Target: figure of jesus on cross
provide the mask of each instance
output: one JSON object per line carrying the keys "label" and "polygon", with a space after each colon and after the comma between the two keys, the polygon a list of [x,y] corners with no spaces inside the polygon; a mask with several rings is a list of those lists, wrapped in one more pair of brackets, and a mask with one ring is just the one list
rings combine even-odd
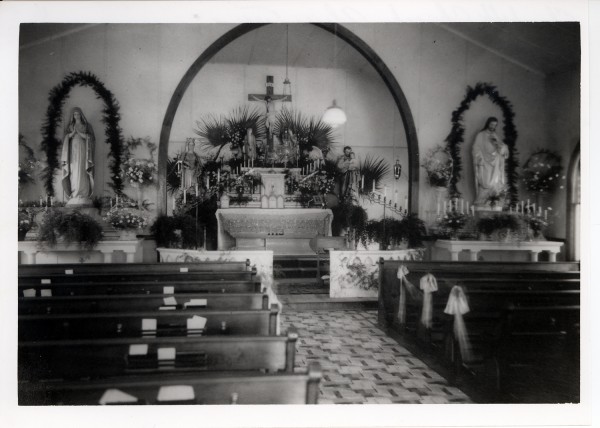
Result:
{"label": "figure of jesus on cross", "polygon": [[267,144],[269,153],[273,153],[273,142],[274,128],[276,120],[277,112],[275,108],[274,101],[278,101],[291,102],[292,98],[291,95],[275,95],[273,87],[273,76],[266,76],[266,94],[248,94],[248,101],[255,101],[264,102],[266,107],[265,120],[265,124],[267,131]]}

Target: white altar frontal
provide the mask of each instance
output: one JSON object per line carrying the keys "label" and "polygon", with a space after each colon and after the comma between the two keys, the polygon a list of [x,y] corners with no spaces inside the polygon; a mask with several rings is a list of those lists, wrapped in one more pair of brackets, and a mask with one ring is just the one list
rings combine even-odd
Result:
{"label": "white altar frontal", "polygon": [[318,208],[295,208],[273,209],[249,208],[230,208],[226,209],[220,209],[216,212],[218,223],[218,250],[234,249],[241,250],[272,250],[276,254],[292,255],[297,254],[315,254],[314,250],[310,246],[310,241],[317,236],[331,236],[331,223],[333,216],[331,210]]}

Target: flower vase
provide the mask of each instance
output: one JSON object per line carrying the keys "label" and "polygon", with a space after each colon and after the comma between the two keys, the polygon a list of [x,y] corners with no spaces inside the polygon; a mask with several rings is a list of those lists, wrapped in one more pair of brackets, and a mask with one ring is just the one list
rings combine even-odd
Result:
{"label": "flower vase", "polygon": [[135,229],[121,229],[119,235],[119,240],[126,241],[132,241],[137,239],[137,230]]}
{"label": "flower vase", "polygon": [[138,209],[142,209],[143,203],[143,193],[142,186],[137,186],[137,199]]}

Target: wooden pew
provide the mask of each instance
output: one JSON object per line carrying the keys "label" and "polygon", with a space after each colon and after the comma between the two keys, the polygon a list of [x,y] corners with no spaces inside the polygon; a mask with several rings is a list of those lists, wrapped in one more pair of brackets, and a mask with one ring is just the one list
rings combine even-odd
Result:
{"label": "wooden pew", "polygon": [[[134,338],[23,342],[19,343],[18,362],[19,381],[34,381],[46,379],[74,379],[112,377],[125,375],[158,374],[173,371],[189,371],[260,370],[293,372],[297,337],[297,333],[288,333],[287,337],[279,336],[226,336],[192,337]],[[176,352],[175,359],[163,360],[159,362],[157,353],[159,348],[174,348]]]}
{"label": "wooden pew", "polygon": [[92,313],[104,313],[157,310],[161,307],[166,307],[169,298],[175,299],[177,309],[184,309],[186,303],[199,299],[206,299],[206,309],[215,310],[231,310],[244,309],[249,310],[268,309],[269,298],[266,293],[183,293],[174,295],[143,294],[95,295],[73,296],[29,297],[19,297],[18,304],[18,314],[23,315],[43,314]]}
{"label": "wooden pew", "polygon": [[[488,263],[485,271],[480,265],[475,273],[467,270],[479,262],[467,263],[460,269],[456,268],[457,263],[449,267],[450,272],[434,270],[431,264],[415,262],[380,262],[379,322],[382,327],[390,328],[412,339],[426,351],[433,354],[445,365],[451,369],[451,378],[456,381],[466,374],[492,378],[498,388],[507,377],[509,363],[502,363],[507,359],[499,350],[514,349],[515,337],[526,338],[533,344],[535,338],[542,337],[550,343],[546,347],[557,346],[563,338],[559,327],[557,334],[550,334],[551,320],[558,325],[568,325],[571,331],[578,322],[580,296],[578,272],[537,271],[530,276],[531,271],[514,271],[519,265],[513,266],[508,273],[506,268],[497,275],[494,264]],[[470,309],[463,317],[470,341],[472,358],[468,361],[462,360],[453,328],[454,317],[444,313],[450,291],[455,284],[460,285],[465,293]],[[418,289],[420,278],[427,273],[433,273],[438,282],[438,291],[432,294],[432,326],[427,329],[420,322],[424,294]],[[402,263],[411,271],[407,277],[415,288],[402,284],[404,302],[400,297],[400,282],[396,276],[397,269]],[[535,328],[539,330],[545,321],[547,330],[540,334],[529,328],[535,323],[523,321],[529,316],[542,318]],[[511,333],[506,333],[507,311],[512,315],[521,314],[520,323],[511,322]],[[544,358],[544,352],[536,353],[534,359],[540,364],[553,359],[548,352],[548,358]],[[569,314],[569,322],[557,323],[564,312]],[[404,320],[398,318],[399,305],[403,305]],[[461,269],[466,272],[459,282]],[[490,368],[495,372],[490,376]]]}
{"label": "wooden pew", "polygon": [[107,268],[105,273],[90,273],[74,275],[56,274],[58,275],[38,275],[20,276],[18,279],[19,286],[25,286],[47,284],[109,284],[128,283],[132,284],[137,283],[159,283],[209,281],[252,281],[256,280],[256,270],[246,271],[233,271],[225,270],[205,272],[159,272],[113,273]]}
{"label": "wooden pew", "polygon": [[[317,404],[321,374],[319,364],[312,364],[306,373],[281,373],[269,375],[245,374],[198,373],[190,374],[165,374],[159,377],[119,378],[107,380],[90,380],[71,382],[20,382],[18,394],[19,405],[97,405],[107,390],[116,389],[134,397],[137,402],[131,404],[308,404]],[[184,399],[174,396],[170,401],[158,401],[161,395],[166,396],[166,387],[183,386],[193,392],[193,399]]]}
{"label": "wooden pew", "polygon": [[533,379],[542,385],[554,382],[559,383],[567,401],[579,401],[579,359],[580,339],[579,331],[580,321],[580,305],[559,305],[557,306],[510,306],[504,310],[499,331],[492,344],[492,354],[498,370],[497,388],[502,392],[508,391],[523,378],[531,385]]}
{"label": "wooden pew", "polygon": [[[125,274],[145,272],[146,273],[178,273],[184,270],[191,272],[211,272],[224,270],[229,271],[247,271],[251,270],[250,260],[244,262],[236,261],[209,261],[189,263],[110,263],[110,273],[115,274],[120,273]],[[101,274],[107,270],[107,264],[102,264],[95,263],[91,264],[52,264],[18,265],[18,277],[35,276],[45,277],[48,275],[66,275],[69,270],[69,275],[92,274]]]}
{"label": "wooden pew", "polygon": [[101,338],[132,337],[142,337],[143,319],[155,319],[157,325],[156,330],[145,331],[145,336],[184,336],[188,334],[187,327],[187,320],[195,316],[205,317],[207,321],[202,335],[228,334],[235,335],[276,335],[278,309],[277,305],[272,305],[270,310],[217,311],[198,309],[113,313],[77,314],[23,315],[18,316],[18,335],[19,341]]}
{"label": "wooden pew", "polygon": [[[138,282],[106,283],[83,283],[59,284],[55,283],[31,285],[19,285],[19,297],[26,297],[26,290],[35,290],[35,296],[42,296],[44,290],[53,296],[111,295],[132,294],[154,294],[161,295],[201,293],[254,293],[262,291],[261,281],[251,280],[243,280],[239,281],[229,280],[207,280],[205,281],[190,281],[178,282],[172,281],[161,283]],[[173,292],[166,291],[168,287],[173,287]]]}

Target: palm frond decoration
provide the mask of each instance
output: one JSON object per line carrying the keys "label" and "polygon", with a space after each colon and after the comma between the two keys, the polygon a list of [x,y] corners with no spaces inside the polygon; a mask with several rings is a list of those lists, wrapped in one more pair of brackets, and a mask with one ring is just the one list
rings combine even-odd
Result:
{"label": "palm frond decoration", "polygon": [[361,177],[364,177],[364,189],[369,190],[373,188],[373,183],[375,183],[375,188],[380,189],[383,178],[390,172],[390,166],[384,158],[367,155],[365,159],[359,164],[359,173]]}
{"label": "palm frond decoration", "polygon": [[232,147],[240,147],[243,143],[248,129],[252,129],[253,133],[257,139],[264,138],[266,131],[264,115],[256,108],[251,110],[246,104],[233,110],[228,117],[209,115],[196,122],[197,128],[194,132],[201,137],[202,143],[218,149],[213,160],[217,160],[224,146],[230,143]]}
{"label": "palm frond decoration", "polygon": [[300,151],[306,149],[310,150],[313,145],[322,150],[326,151],[330,150],[331,145],[335,144],[334,131],[332,127],[324,122],[319,118],[311,117],[307,118],[299,112],[293,110],[283,109],[278,113],[274,127],[274,133],[281,139],[286,129],[292,132],[296,139],[300,147]]}
{"label": "palm frond decoration", "polygon": [[177,162],[178,162],[177,158],[171,158],[167,160],[167,173],[166,180],[167,192],[172,195],[180,188],[181,184],[181,178],[177,172]]}

